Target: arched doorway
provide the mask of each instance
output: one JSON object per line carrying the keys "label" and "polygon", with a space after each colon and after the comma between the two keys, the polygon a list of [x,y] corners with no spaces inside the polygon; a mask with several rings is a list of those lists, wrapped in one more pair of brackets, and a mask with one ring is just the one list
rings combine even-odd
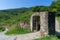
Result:
{"label": "arched doorway", "polygon": [[33,21],[32,19],[33,23],[33,31],[39,31],[40,29],[40,16],[33,16]]}
{"label": "arched doorway", "polygon": [[31,15],[30,24],[31,31],[39,31],[40,29],[40,13],[37,12]]}

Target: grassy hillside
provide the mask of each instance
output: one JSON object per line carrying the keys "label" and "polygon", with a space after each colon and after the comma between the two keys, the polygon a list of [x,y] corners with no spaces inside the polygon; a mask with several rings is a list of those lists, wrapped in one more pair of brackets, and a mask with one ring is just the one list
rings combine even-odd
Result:
{"label": "grassy hillside", "polygon": [[30,17],[32,14],[33,12],[29,9],[31,8],[17,8],[15,9],[10,9],[4,10],[0,10],[0,25],[4,26],[2,27],[7,27],[9,29],[13,29],[17,27],[19,23],[24,21],[29,23]]}
{"label": "grassy hillside", "polygon": [[[0,24],[4,26],[11,26],[16,24],[20,22],[20,21],[24,21],[29,22],[30,18],[30,17],[33,13],[33,10],[35,12],[41,10],[39,11],[47,11],[48,9],[48,7],[40,6],[35,6],[37,7],[26,8],[22,8],[10,9],[4,10],[0,10]],[[46,7],[46,10],[45,9]],[[59,17],[60,17],[60,16],[59,15]]]}
{"label": "grassy hillside", "polygon": [[[14,29],[15,31],[15,28],[19,28],[21,26],[17,26],[21,23],[19,22],[27,22],[29,24],[30,23],[30,19],[31,15],[35,12],[48,11],[53,11],[49,8],[51,7],[45,6],[34,6],[36,7],[26,8],[20,8],[12,9],[0,10],[0,25],[5,28],[6,28],[6,27],[10,30]],[[58,20],[60,20],[60,15],[57,15]],[[59,16],[59,17],[58,18],[58,16]],[[28,28],[29,28],[29,27],[28,26]]]}

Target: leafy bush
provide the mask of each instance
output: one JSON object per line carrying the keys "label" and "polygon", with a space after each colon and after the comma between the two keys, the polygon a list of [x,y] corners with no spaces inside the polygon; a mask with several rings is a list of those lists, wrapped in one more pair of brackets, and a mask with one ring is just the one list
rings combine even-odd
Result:
{"label": "leafy bush", "polygon": [[0,26],[0,32],[5,30],[5,28]]}

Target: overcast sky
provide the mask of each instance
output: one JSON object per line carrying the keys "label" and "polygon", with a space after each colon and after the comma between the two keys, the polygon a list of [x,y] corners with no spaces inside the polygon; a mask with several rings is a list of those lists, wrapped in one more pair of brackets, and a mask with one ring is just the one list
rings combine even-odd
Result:
{"label": "overcast sky", "polygon": [[13,8],[17,8],[26,7],[39,6],[41,5],[48,6],[52,3],[53,0],[0,0],[0,10]]}

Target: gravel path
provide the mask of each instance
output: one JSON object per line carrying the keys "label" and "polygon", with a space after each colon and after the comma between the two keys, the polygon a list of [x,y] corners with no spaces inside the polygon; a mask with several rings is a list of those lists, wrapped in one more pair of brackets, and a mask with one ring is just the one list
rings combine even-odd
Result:
{"label": "gravel path", "polygon": [[14,35],[8,36],[4,34],[8,31],[7,28],[4,32],[0,32],[0,40],[31,40],[37,38],[39,38],[40,37],[39,32],[31,33],[19,35]]}
{"label": "gravel path", "polygon": [[37,38],[39,38],[40,37],[39,32],[34,32],[36,33],[32,33],[21,35],[17,35],[17,40],[31,40]]}

